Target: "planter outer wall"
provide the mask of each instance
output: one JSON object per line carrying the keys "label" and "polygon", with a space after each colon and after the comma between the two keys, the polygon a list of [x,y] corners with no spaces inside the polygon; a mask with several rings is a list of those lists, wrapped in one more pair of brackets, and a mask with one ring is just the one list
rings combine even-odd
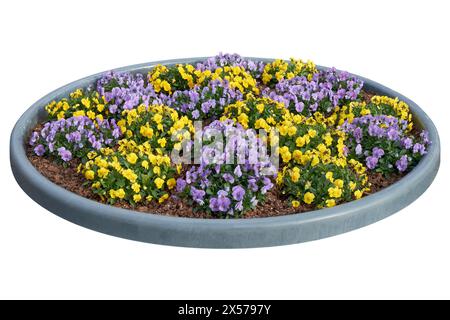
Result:
{"label": "planter outer wall", "polygon": [[[438,132],[430,119],[418,105],[404,96],[371,80],[360,77],[365,83],[364,88],[375,93],[399,98],[408,104],[415,118],[415,123],[429,131],[432,143],[427,153],[413,170],[398,182],[380,191],[357,200],[334,207],[298,214],[274,217],[247,219],[204,219],[184,218],[142,213],[106,205],[84,198],[53,183],[39,173],[29,161],[26,155],[26,141],[35,125],[45,119],[44,106],[52,100],[65,97],[72,91],[80,87],[85,87],[101,77],[102,72],[68,84],[50,93],[33,104],[18,120],[11,134],[10,147],[10,158],[12,171],[20,187],[36,202],[56,215],[84,227],[108,234],[124,238],[157,244],[191,247],[214,248],[241,248],[274,246],[291,244],[320,239],[353,230],[370,224],[387,217],[405,207],[415,200],[429,187],[437,173],[440,162],[440,146]],[[124,67],[114,70],[146,73],[157,64],[192,63],[204,58],[169,60]],[[272,59],[259,59],[267,61]]]}

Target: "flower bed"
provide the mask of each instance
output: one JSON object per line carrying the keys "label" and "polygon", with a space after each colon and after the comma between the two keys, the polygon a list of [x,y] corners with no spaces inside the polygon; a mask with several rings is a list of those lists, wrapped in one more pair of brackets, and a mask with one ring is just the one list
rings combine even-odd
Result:
{"label": "flower bed", "polygon": [[[426,152],[430,143],[426,131],[420,132],[414,126],[408,106],[394,97],[374,96],[364,90],[360,79],[334,69],[319,72],[313,63],[298,60],[269,62],[253,61],[234,55],[220,55],[192,65],[157,66],[147,75],[109,72],[90,87],[77,89],[66,98],[47,105],[48,121],[37,128],[30,136],[29,158],[42,174],[66,188],[89,198],[117,206],[156,213],[203,218],[256,217],[293,213],[334,206],[358,199],[396,181],[414,167]],[[221,143],[211,144],[217,134],[227,138]],[[195,145],[198,140],[202,142],[195,162]],[[190,161],[181,164],[176,157],[181,154]],[[253,150],[252,146],[261,146],[263,155]],[[196,120],[204,120],[201,126],[196,126]],[[243,145],[240,153],[235,151]]]}

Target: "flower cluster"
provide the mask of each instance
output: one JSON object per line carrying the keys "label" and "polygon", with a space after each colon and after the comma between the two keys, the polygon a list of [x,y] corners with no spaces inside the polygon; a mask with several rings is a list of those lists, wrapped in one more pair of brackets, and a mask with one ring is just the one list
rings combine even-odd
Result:
{"label": "flower cluster", "polygon": [[[267,192],[274,188],[295,207],[302,205],[312,208],[329,207],[360,198],[370,192],[369,175],[378,172],[388,176],[394,173],[406,173],[421,159],[430,143],[427,132],[416,133],[408,105],[398,99],[384,96],[374,96],[369,99],[362,94],[363,82],[348,73],[334,69],[318,70],[313,62],[275,60],[268,63],[245,58],[235,54],[221,54],[192,64],[157,65],[146,75],[136,73],[110,72],[103,75],[91,86],[75,90],[66,97],[45,106],[48,116],[47,122],[31,135],[29,142],[37,156],[52,156],[63,165],[76,158],[87,185],[105,202],[125,201],[133,205],[154,201],[162,204],[171,196],[180,197],[192,204],[195,210],[204,210],[217,217],[235,217],[265,201]],[[193,120],[205,120],[209,125],[196,132]],[[176,156],[191,161],[182,167]]]}
{"label": "flower cluster", "polygon": [[147,107],[143,104],[134,109],[122,111],[122,119],[117,122],[127,139],[133,139],[138,144],[148,143],[155,150],[160,153],[168,152],[174,148],[180,150],[184,140],[191,140],[191,133],[194,133],[194,128],[191,120],[184,116],[180,118],[177,111],[169,107],[162,105],[151,105]]}
{"label": "flower cluster", "polygon": [[[198,207],[211,213],[223,216],[236,215],[253,208],[260,202],[265,200],[265,195],[274,185],[272,180],[276,175],[276,169],[263,151],[264,156],[259,156],[257,148],[261,143],[253,130],[246,130],[239,124],[235,125],[232,120],[225,121],[215,121],[203,130],[201,134],[207,145],[202,148],[200,165],[191,167],[184,177],[177,180],[177,190],[183,198],[187,198]],[[217,142],[211,145],[210,135],[217,135],[226,137],[226,141]]]}
{"label": "flower cluster", "polygon": [[285,167],[278,181],[283,185],[282,192],[290,198],[293,207],[297,207],[302,203],[315,206],[319,208],[324,207],[332,207],[343,202],[361,198],[365,192],[369,190],[367,186],[367,177],[364,173],[365,169],[363,165],[355,160],[351,159],[348,166],[343,166],[333,162],[326,163],[322,162],[315,164],[311,161],[304,164]]}
{"label": "flower cluster", "polygon": [[267,131],[281,121],[289,112],[283,104],[266,97],[261,98],[257,98],[250,96],[244,101],[238,101],[234,104],[228,105],[225,109],[221,119],[223,120],[230,119],[241,124],[244,128],[263,129]]}
{"label": "flower cluster", "polygon": [[114,146],[122,135],[122,131],[116,123],[114,119],[110,120],[92,120],[84,116],[74,117],[66,119],[55,120],[45,123],[40,131],[34,131],[31,135],[29,143],[34,149],[35,154],[39,156],[48,155],[52,155],[65,162],[71,161],[74,157],[84,159],[89,151],[94,150],[99,150],[105,147]]}
{"label": "flower cluster", "polygon": [[350,150],[350,156],[365,162],[368,169],[387,174],[397,171],[404,172],[409,168],[417,163],[426,152],[426,147],[429,142],[426,132],[422,132],[419,140],[407,132],[408,126],[407,121],[399,119],[393,116],[370,114],[354,118],[351,122],[345,122],[342,126],[342,130],[350,135],[347,144]]}
{"label": "flower cluster", "polygon": [[271,98],[284,104],[290,111],[309,116],[313,115],[317,111],[324,114],[330,114],[338,107],[358,99],[364,82],[345,72],[340,72],[335,69],[331,69],[313,74],[312,79],[308,80],[305,76],[290,78],[292,79],[283,79],[276,84],[274,89],[266,88],[263,94]]}
{"label": "flower cluster", "polygon": [[318,72],[315,65],[312,61],[303,62],[302,60],[296,60],[291,58],[289,63],[283,60],[278,59],[272,62],[265,65],[262,76],[262,81],[264,85],[271,87],[275,85],[279,82],[284,79],[291,79],[295,77],[305,76],[309,80],[313,79],[314,74],[317,74]]}
{"label": "flower cluster", "polygon": [[176,91],[171,95],[162,95],[161,98],[162,102],[178,111],[182,114],[186,115],[191,119],[197,120],[200,119],[217,119],[223,113],[224,107],[244,98],[240,91],[231,88],[228,81],[211,80],[206,87],[195,86],[193,89],[181,91]]}
{"label": "flower cluster", "polygon": [[244,68],[250,75],[256,79],[260,79],[264,70],[265,66],[264,62],[260,61],[255,61],[248,59],[244,58],[237,54],[222,54],[222,53],[216,56],[208,58],[205,61],[197,63],[196,68],[202,71],[209,70],[214,72],[216,69],[225,67],[226,66],[235,67],[235,66]]}
{"label": "flower cluster", "polygon": [[103,97],[104,102],[108,104],[108,108],[104,111],[108,114],[117,116],[124,110],[130,110],[137,107],[142,104],[147,106],[152,103],[157,98],[155,91],[151,85],[147,85],[145,76],[139,73],[135,74],[127,73],[108,72],[101,77],[97,82],[97,91],[99,95]]}
{"label": "flower cluster", "polygon": [[68,98],[64,98],[58,101],[53,101],[44,107],[50,119],[66,119],[72,117],[76,117],[85,116],[92,120],[97,118],[101,120],[104,119],[105,112],[108,112],[105,108],[106,101],[99,94],[99,93],[88,88],[87,90],[78,89],[70,93]]}
{"label": "flower cluster", "polygon": [[134,204],[144,201],[151,201],[155,199],[161,204],[169,198],[169,192],[175,187],[177,170],[171,163],[170,157],[166,155],[154,154],[148,143],[138,145],[132,140],[122,139],[117,152],[110,148],[103,148],[99,152],[93,151],[88,154],[89,159],[84,165],[80,165],[79,169],[89,183],[94,193],[98,194],[101,198],[105,199],[112,204],[119,200],[124,200]]}

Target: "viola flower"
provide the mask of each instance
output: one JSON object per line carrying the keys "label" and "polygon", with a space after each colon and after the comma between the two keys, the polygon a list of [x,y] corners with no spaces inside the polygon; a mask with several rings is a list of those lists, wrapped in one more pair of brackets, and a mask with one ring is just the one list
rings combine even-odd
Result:
{"label": "viola flower", "polygon": [[66,162],[71,160],[72,158],[72,153],[64,147],[61,147],[57,149],[58,153],[62,160]]}
{"label": "viola flower", "polygon": [[[192,167],[188,170],[183,178],[179,178],[177,182],[177,191],[179,195],[204,210],[216,216],[223,217],[230,215],[236,216],[255,207],[258,201],[264,201],[266,192],[273,188],[272,178],[276,177],[276,171],[272,164],[267,156],[251,158],[252,148],[262,143],[251,130],[246,130],[240,125],[229,121],[214,121],[201,132],[205,144],[201,151],[200,164]],[[216,130],[224,136],[225,144],[210,144],[208,130]],[[242,147],[243,157],[238,156],[231,152],[237,144]],[[198,190],[205,190],[201,197],[202,202],[198,201]]]}
{"label": "viola flower", "polygon": [[[351,119],[351,121],[347,120],[342,124],[341,128],[345,133],[350,134],[346,144],[349,149],[351,157],[365,162],[369,170],[376,170],[386,175],[395,171],[403,172],[410,166],[409,164],[415,165],[426,152],[426,133],[422,133],[418,139],[410,134],[410,128],[408,121],[394,116],[381,114],[377,115],[368,114]],[[370,112],[379,113],[380,109],[370,106]],[[385,106],[383,110],[387,110]],[[379,161],[382,157],[383,161]]]}
{"label": "viola flower", "polygon": [[71,117],[71,118],[52,121],[45,123],[40,132],[34,132],[31,137],[29,143],[32,146],[38,145],[34,149],[36,155],[41,156],[47,153],[55,156],[64,162],[68,162],[74,157],[85,159],[88,153],[93,150],[99,150],[104,147],[113,147],[117,142],[113,135],[114,131],[119,138],[122,134],[121,130],[114,119],[110,120],[92,120],[87,117]]}
{"label": "viola flower", "polygon": [[331,114],[337,107],[358,99],[363,85],[362,81],[352,76],[345,72],[338,71],[335,69],[330,69],[312,75],[310,79],[304,76],[281,80],[275,85],[274,89],[266,88],[263,92],[264,95],[282,103],[292,112],[310,116],[318,111],[324,114]]}
{"label": "viola flower", "polygon": [[238,90],[230,87],[229,81],[213,80],[203,87],[197,86],[189,90],[177,91],[170,95],[161,94],[160,99],[162,103],[173,108],[182,114],[190,117],[195,120],[200,119],[218,119],[223,112],[225,106],[236,102],[243,99],[243,94]]}

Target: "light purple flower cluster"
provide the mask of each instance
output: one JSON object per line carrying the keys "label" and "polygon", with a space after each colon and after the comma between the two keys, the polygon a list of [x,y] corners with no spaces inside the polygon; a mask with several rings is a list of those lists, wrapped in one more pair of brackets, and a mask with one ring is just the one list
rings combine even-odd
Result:
{"label": "light purple flower cluster", "polygon": [[110,120],[104,120],[96,119],[95,121],[83,116],[81,117],[74,117],[47,122],[39,132],[33,132],[29,141],[30,146],[34,147],[34,153],[40,157],[47,153],[58,157],[65,162],[69,161],[74,157],[83,158],[90,150],[99,150],[103,147],[115,145],[122,134],[114,119]]}
{"label": "light purple flower cluster", "polygon": [[407,131],[408,122],[392,116],[382,115],[371,115],[367,115],[355,118],[351,123],[345,122],[341,127],[342,130],[350,135],[348,139],[347,144],[351,151],[350,153],[360,160],[364,160],[368,169],[386,173],[395,171],[395,167],[400,173],[406,171],[410,165],[417,163],[426,152],[426,146],[430,144],[428,137],[428,133],[424,130],[420,135],[420,139],[417,139]]}
{"label": "light purple flower cluster", "polygon": [[267,156],[260,156],[252,150],[256,146],[261,145],[260,141],[252,130],[246,130],[239,125],[235,125],[232,121],[215,121],[202,130],[202,135],[207,140],[213,135],[222,134],[225,142],[204,146],[201,151],[201,160],[199,165],[191,167],[184,177],[177,180],[177,191],[182,196],[189,199],[198,206],[216,215],[222,216],[239,214],[256,206],[258,202],[264,200],[265,195],[274,185],[271,179],[276,176],[276,170]]}
{"label": "light purple flower cluster", "polygon": [[209,58],[204,61],[197,63],[196,68],[202,71],[209,70],[214,72],[217,69],[226,66],[237,66],[242,67],[254,77],[254,78],[259,79],[264,71],[265,63],[261,61],[256,61],[244,58],[237,54],[224,54],[220,53],[219,55]]}
{"label": "light purple flower cluster", "polygon": [[206,87],[197,86],[190,90],[176,91],[170,96],[162,94],[160,96],[160,102],[175,109],[181,113],[186,114],[194,120],[201,119],[218,119],[223,112],[224,106],[231,104],[243,99],[242,93],[238,90],[229,87],[229,81],[211,80]]}
{"label": "light purple flower cluster", "polygon": [[134,108],[141,104],[145,104],[147,106],[153,102],[154,100],[158,98],[154,90],[152,85],[146,82],[146,78],[143,74],[119,73],[111,71],[103,75],[97,82],[97,90],[100,96],[104,96],[106,101],[108,104],[108,109],[111,114],[115,114],[124,110],[129,110]]}
{"label": "light purple flower cluster", "polygon": [[264,95],[282,103],[293,112],[297,112],[309,116],[317,111],[330,114],[336,107],[358,99],[360,93],[364,83],[359,79],[346,72],[339,71],[333,68],[331,69],[314,74],[310,82],[305,76],[284,79],[277,83],[274,89],[266,88],[263,92]]}

